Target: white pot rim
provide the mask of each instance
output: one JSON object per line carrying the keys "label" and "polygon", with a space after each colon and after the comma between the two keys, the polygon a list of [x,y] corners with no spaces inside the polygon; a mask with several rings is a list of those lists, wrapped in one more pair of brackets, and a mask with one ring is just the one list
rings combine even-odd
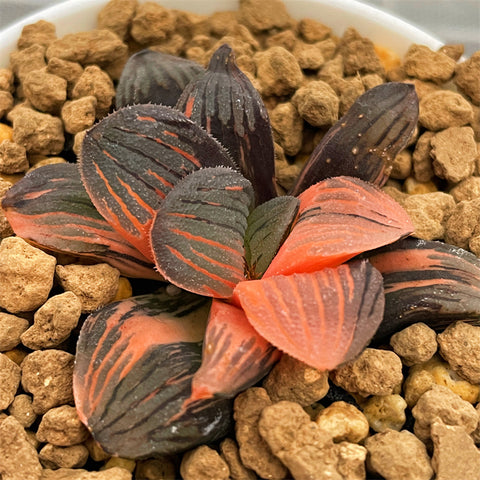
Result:
{"label": "white pot rim", "polygon": [[[332,28],[337,35],[341,35],[346,28],[352,26],[375,43],[391,50],[401,56],[405,53],[411,43],[423,44],[433,49],[439,49],[443,44],[438,38],[399,18],[357,0],[284,0],[288,10],[293,17],[298,19],[308,17],[318,20]],[[23,27],[42,19],[55,23],[58,38],[65,34],[94,29],[98,12],[109,0],[67,0],[36,12],[13,24],[0,32],[0,67],[8,66],[10,52],[14,51]],[[201,13],[210,13],[220,10],[234,10],[238,8],[238,0],[184,0],[181,4],[176,0],[155,0],[163,6]]]}

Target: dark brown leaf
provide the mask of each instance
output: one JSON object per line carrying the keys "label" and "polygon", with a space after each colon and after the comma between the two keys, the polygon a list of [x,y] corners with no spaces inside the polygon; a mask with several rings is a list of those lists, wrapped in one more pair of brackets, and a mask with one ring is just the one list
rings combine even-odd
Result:
{"label": "dark brown leaf", "polygon": [[128,105],[152,103],[174,106],[186,86],[195,76],[204,72],[204,68],[195,62],[175,56],[147,49],[144,49],[132,55],[124,66],[116,91],[116,108],[118,109]]}
{"label": "dark brown leaf", "polygon": [[276,196],[274,174],[274,144],[267,111],[259,94],[246,76],[237,66],[232,49],[227,45],[223,45],[213,54],[206,73],[198,77],[186,87],[177,104],[177,108],[184,112],[186,116],[205,128],[210,133],[228,150],[244,175],[253,185],[256,197],[256,205],[260,204]]}
{"label": "dark brown leaf", "polygon": [[354,176],[382,187],[388,177],[396,155],[405,147],[417,124],[418,116],[418,99],[413,84],[391,82],[374,87],[359,97],[346,114],[330,129],[317,146],[299,176],[290,194],[295,196],[319,181],[330,177],[341,176]]}

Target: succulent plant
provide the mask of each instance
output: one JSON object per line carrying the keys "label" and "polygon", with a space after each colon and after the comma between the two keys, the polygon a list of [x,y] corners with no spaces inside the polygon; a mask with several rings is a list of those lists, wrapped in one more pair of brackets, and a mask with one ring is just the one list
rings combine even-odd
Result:
{"label": "succulent plant", "polygon": [[389,82],[364,93],[317,146],[289,195],[276,196],[273,141],[265,105],[244,74],[237,68],[232,50],[226,44],[215,52],[206,71],[192,76],[173,109],[161,96],[153,103],[135,103],[153,89],[159,77],[180,78],[184,63],[166,59],[167,74],[151,72],[161,61],[142,67],[150,55],[137,55],[122,74],[126,95],[119,109],[93,126],[86,134],[77,164],[51,165],[35,170],[10,189],[1,205],[17,235],[46,248],[89,257],[115,265],[124,275],[155,280],[156,291],[107,305],[84,320],[77,346],[74,380],[75,403],[80,417],[108,453],[135,458],[182,451],[224,436],[230,427],[232,396],[262,379],[284,352],[320,370],[331,370],[355,357],[369,344],[418,319],[432,324],[450,318],[479,316],[480,263],[471,254],[437,242],[421,242],[407,237],[414,229],[405,211],[379,188],[385,182],[395,156],[407,143],[418,121],[418,102],[413,85]]}

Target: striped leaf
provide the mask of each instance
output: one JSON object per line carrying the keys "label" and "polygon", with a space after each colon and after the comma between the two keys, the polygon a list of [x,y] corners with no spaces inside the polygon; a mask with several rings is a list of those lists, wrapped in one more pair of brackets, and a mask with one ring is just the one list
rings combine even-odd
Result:
{"label": "striped leaf", "polygon": [[348,111],[327,133],[314,150],[298,178],[290,194],[296,196],[312,185],[329,177],[342,176],[354,176],[381,186],[385,183],[390,173],[395,157],[407,144],[417,124],[418,116],[418,99],[413,84],[389,82],[370,89],[359,97]]}
{"label": "striped leaf", "polygon": [[176,453],[224,436],[229,427],[231,413],[229,401],[215,400],[189,401],[192,377],[201,362],[201,347],[210,300],[184,292],[171,296],[164,292],[136,297],[111,304],[89,316],[83,325],[78,341],[73,382],[75,402],[80,419],[88,427],[96,441],[110,454],[130,458]]}
{"label": "striped leaf", "polygon": [[276,196],[274,164],[274,143],[267,111],[259,94],[248,78],[236,65],[234,52],[229,45],[224,44],[213,53],[206,73],[197,77],[186,87],[177,104],[177,108],[198,124],[202,126],[225,146],[239,166],[242,173],[253,184],[256,198],[256,205],[260,204]]}
{"label": "striped leaf", "polygon": [[369,258],[372,263],[383,275],[385,292],[385,317],[375,337],[375,341],[384,341],[392,334],[416,322],[423,322],[436,329],[442,329],[455,320],[478,322],[480,315],[480,261],[475,255],[460,248],[440,242],[408,238],[371,253]]}
{"label": "striped leaf", "polygon": [[151,232],[151,245],[158,271],[169,281],[186,290],[203,295],[225,298],[230,297],[236,284],[245,278],[244,267],[244,248],[243,243],[249,212],[253,202],[253,192],[250,182],[238,173],[226,168],[218,167],[202,169],[189,175],[168,194],[157,213]]}
{"label": "striped leaf", "polygon": [[245,236],[245,254],[250,278],[260,278],[264,273],[280,247],[290,232],[293,223],[298,212],[299,204],[299,200],[294,197],[288,196],[281,196],[270,200],[262,204],[255,208],[248,218],[248,225]]}
{"label": "striped leaf", "polygon": [[165,105],[174,107],[187,84],[196,76],[204,72],[204,68],[197,63],[190,60],[160,52],[144,49],[132,55],[124,66],[116,91],[116,108],[119,109],[128,105],[152,103]]}
{"label": "striped leaf", "polygon": [[109,223],[147,257],[152,257],[148,242],[149,232],[154,215],[162,200],[178,181],[199,168],[223,165],[234,166],[224,149],[200,127],[188,119],[180,112],[162,105],[136,105],[123,108],[105,118],[88,131],[82,145],[79,163],[82,177],[88,193],[97,209]]}
{"label": "striped leaf", "polygon": [[277,276],[239,283],[235,291],[235,297],[239,299],[249,321],[259,334],[279,349],[293,357],[319,370],[331,370],[358,355],[369,342],[382,320],[384,304],[382,277],[367,261],[363,260],[311,273]]}
{"label": "striped leaf", "polygon": [[108,224],[95,208],[85,190],[76,165],[66,163],[45,166],[34,170],[14,185],[7,193],[2,203],[6,216],[16,234],[28,241],[55,251],[87,257],[106,262],[119,269],[122,274],[134,277],[162,279],[153,269],[153,263],[148,260]]}
{"label": "striped leaf", "polygon": [[413,232],[413,226],[406,213],[392,198],[373,185],[353,177],[335,177],[318,183],[299,195],[300,205],[298,216],[291,233],[282,246],[267,270],[265,276],[296,273],[311,272],[327,267],[337,266],[358,254],[393,242]]}
{"label": "striped leaf", "polygon": [[210,398],[215,395],[230,398],[256,383],[265,376],[281,356],[280,352],[276,349],[255,331],[248,321],[243,309],[214,298],[210,312],[203,346],[201,367],[194,375],[192,383],[192,399]]}

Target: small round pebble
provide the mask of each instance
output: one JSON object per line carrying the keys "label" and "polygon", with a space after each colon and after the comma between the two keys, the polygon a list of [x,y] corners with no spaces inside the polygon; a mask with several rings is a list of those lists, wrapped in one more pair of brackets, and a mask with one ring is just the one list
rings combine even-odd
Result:
{"label": "small round pebble", "polygon": [[22,377],[21,381],[23,389],[33,395],[33,409],[36,414],[44,414],[51,408],[66,404],[73,403],[73,394],[72,381],[74,361],[74,355],[60,350],[51,349],[35,351],[26,356],[22,363]]}
{"label": "small round pebble", "polygon": [[365,444],[368,451],[367,466],[369,470],[379,474],[386,480],[430,480],[433,475],[433,471],[430,459],[427,453],[425,445],[413,434],[406,430],[401,431],[387,430],[384,432],[375,434],[366,439]]}
{"label": "small round pebble", "polygon": [[390,351],[370,348],[366,348],[357,359],[347,363],[331,373],[331,377],[335,384],[352,393],[357,393],[362,396],[366,397],[370,395],[385,395],[394,393],[398,393],[400,387],[403,380],[402,365],[400,358],[395,353]]}
{"label": "small round pebble", "polygon": [[412,410],[412,414],[415,419],[414,430],[415,435],[422,441],[427,441],[430,437],[431,433],[430,428],[433,422],[440,420],[449,425],[464,427],[467,433],[472,433],[477,428],[479,421],[478,413],[472,405],[461,398],[446,387],[438,385],[434,385],[431,389],[424,393],[418,400]]}
{"label": "small round pebble", "polygon": [[234,414],[236,439],[239,446],[239,454],[244,465],[248,468],[254,471],[261,477],[282,479],[286,477],[287,471],[285,467],[276,456],[274,456],[264,439],[260,436],[258,424],[261,414],[265,407],[272,405],[272,402],[265,389],[257,387],[252,387],[243,392],[236,397],[234,401]]}
{"label": "small round pebble", "polygon": [[328,432],[332,437],[335,442],[346,441],[353,443],[359,443],[367,437],[369,432],[369,423],[365,415],[359,409],[352,405],[343,401],[338,401],[331,404],[320,412],[315,421],[322,431]]}
{"label": "small round pebble", "polygon": [[389,341],[395,353],[401,357],[404,364],[410,366],[428,361],[436,352],[438,347],[437,343],[437,339],[435,331],[422,322],[411,325],[393,335]]}
{"label": "small round pebble", "polygon": [[328,372],[322,372],[299,361],[285,354],[284,354],[263,382],[264,387],[273,403],[282,400],[287,400],[296,402],[303,406],[307,406],[322,399],[327,393],[329,388],[328,381]]}
{"label": "small round pebble", "polygon": [[50,469],[67,468],[75,469],[83,467],[87,462],[89,453],[87,448],[83,445],[77,445],[62,447],[56,446],[48,443],[43,446],[39,452],[39,458],[43,466]]}
{"label": "small round pebble", "polygon": [[82,313],[89,313],[108,303],[113,300],[118,289],[120,274],[118,270],[105,263],[92,265],[71,264],[63,266],[59,264],[56,269],[56,275],[62,288],[66,291],[71,291],[78,297],[82,305]]}
{"label": "small round pebble", "polygon": [[37,416],[33,409],[31,396],[24,394],[18,394],[14,399],[8,409],[10,415],[14,416],[24,428],[29,428],[36,420]]}
{"label": "small round pebble", "polygon": [[371,396],[362,406],[362,410],[369,423],[370,428],[376,432],[382,432],[388,429],[400,431],[406,421],[406,416],[405,411],[407,407],[407,404],[403,397],[397,394],[391,394],[393,395],[377,396]]}
{"label": "small round pebble", "polygon": [[229,469],[226,463],[216,451],[206,445],[203,445],[193,450],[188,452],[183,456],[180,467],[180,472],[184,480],[228,480],[229,476]]}
{"label": "small round pebble", "polygon": [[79,444],[86,440],[89,435],[87,428],[81,422],[76,411],[75,407],[68,405],[62,405],[62,406],[50,409],[44,414],[38,427],[37,436],[38,440],[45,443],[50,443],[57,446],[69,446]]}
{"label": "small round pebble", "polygon": [[32,246],[19,237],[7,237],[0,243],[0,307],[11,313],[16,313],[34,310],[43,304],[47,299],[53,284],[56,261],[55,257],[48,255],[39,249]]}
{"label": "small round pebble", "polygon": [[453,370],[458,373],[461,377],[473,384],[480,384],[480,327],[459,321],[450,325],[442,332],[438,335],[438,339],[441,354],[447,361]]}
{"label": "small round pebble", "polygon": [[20,343],[20,336],[29,328],[29,323],[26,319],[13,315],[2,312],[0,312],[0,352],[5,352],[14,348]]}
{"label": "small round pebble", "polygon": [[20,423],[12,416],[7,416],[4,420],[0,422],[0,472],[4,480],[39,480],[42,474],[42,469],[36,449],[30,442],[24,429]]}
{"label": "small round pebble", "polygon": [[432,359],[424,363],[415,365],[411,367],[405,380],[403,385],[404,397],[409,407],[412,408],[416,403],[420,396],[435,385],[441,385],[446,387],[466,401],[473,403],[477,402],[480,394],[480,386],[468,382],[457,375],[452,369],[448,363],[444,361],[439,357],[435,355]]}
{"label": "small round pebble", "polygon": [[65,292],[65,293],[53,296],[48,299],[43,306],[38,309],[34,316],[34,324],[26,331],[22,334],[21,339],[22,343],[27,347],[34,350],[56,347],[61,343],[68,338],[72,330],[76,327],[80,317],[81,311],[81,303],[78,297],[72,292]]}
{"label": "small round pebble", "polygon": [[21,370],[19,366],[5,355],[0,353],[0,411],[7,409],[14,400],[18,388],[20,384],[21,374]]}

